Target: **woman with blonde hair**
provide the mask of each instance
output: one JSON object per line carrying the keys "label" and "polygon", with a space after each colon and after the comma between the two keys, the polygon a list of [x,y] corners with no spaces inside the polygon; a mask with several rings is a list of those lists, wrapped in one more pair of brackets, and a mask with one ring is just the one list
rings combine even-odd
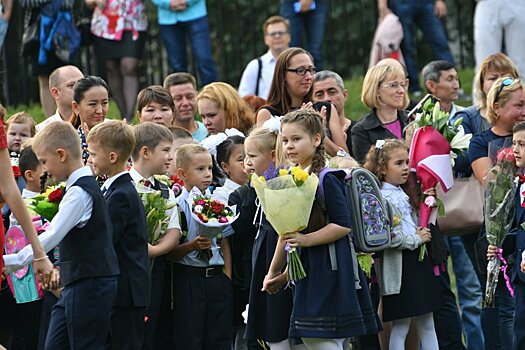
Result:
{"label": "woman with blonde hair", "polygon": [[406,74],[401,65],[377,65],[372,67],[368,70],[364,79],[361,97],[361,101],[368,107],[371,108],[371,112],[358,122],[356,123],[351,132],[353,155],[358,162],[363,163],[366,155],[371,146],[379,139],[404,139],[404,129],[407,124],[407,117],[404,111],[409,104],[409,100],[407,92],[408,86],[408,82]]}
{"label": "woman with blonde hair", "polygon": [[197,101],[199,112],[202,116],[202,120],[211,135],[223,132],[227,129],[234,128],[240,131],[246,135],[255,122],[254,115],[249,105],[240,97],[238,93],[231,85],[221,82],[215,82],[205,86],[197,97]]}

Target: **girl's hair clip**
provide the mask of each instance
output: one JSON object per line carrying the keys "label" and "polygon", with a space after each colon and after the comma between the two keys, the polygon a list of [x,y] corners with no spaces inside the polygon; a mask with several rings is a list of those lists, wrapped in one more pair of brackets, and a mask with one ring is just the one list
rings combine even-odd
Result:
{"label": "girl's hair clip", "polygon": [[386,143],[385,140],[381,139],[379,140],[377,140],[375,144],[375,148],[378,150],[381,150],[385,144]]}
{"label": "girl's hair clip", "polygon": [[284,116],[272,116],[271,118],[267,120],[263,123],[262,127],[267,129],[274,133],[279,134],[280,133],[281,125],[281,120]]}

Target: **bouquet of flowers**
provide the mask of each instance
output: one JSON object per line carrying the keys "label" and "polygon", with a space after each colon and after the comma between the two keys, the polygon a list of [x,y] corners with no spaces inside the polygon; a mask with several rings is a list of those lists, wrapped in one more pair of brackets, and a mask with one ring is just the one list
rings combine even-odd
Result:
{"label": "bouquet of flowers", "polygon": [[[514,219],[515,205],[515,194],[517,187],[516,169],[514,155],[511,147],[498,150],[496,164],[489,172],[485,184],[485,219],[486,235],[488,243],[498,247],[502,247],[503,242],[512,225]],[[499,249],[496,257],[489,260],[487,267],[487,278],[484,305],[490,307],[494,305],[494,297],[497,285],[499,272],[502,271],[508,288],[511,295],[513,295],[513,290],[509,278],[506,273],[507,263],[502,254],[502,250]],[[489,152],[492,145],[489,143]]]}
{"label": "bouquet of flowers", "polygon": [[[289,171],[285,169],[277,169],[273,166],[261,176],[252,175],[251,183],[255,189],[266,217],[278,234],[282,236],[288,233],[297,232],[305,229],[308,224],[319,181],[318,177],[314,174],[309,174],[299,167],[292,167]],[[288,254],[288,276],[290,281],[294,282],[307,276],[306,275],[298,254],[296,248],[292,248],[287,245],[286,250]]]}
{"label": "bouquet of flowers", "polygon": [[[468,148],[472,134],[465,134],[462,125],[462,118],[457,119],[452,126],[449,122],[449,114],[440,110],[439,102],[434,102],[425,96],[426,100],[422,107],[422,112],[413,123],[417,128],[411,141],[409,163],[411,168],[416,174],[421,183],[422,193],[435,187],[439,181],[445,193],[454,185],[452,167],[454,158]],[[420,203],[420,226],[428,227],[431,215],[437,206],[443,206],[434,196],[429,196]],[[425,244],[420,249],[420,261],[426,252]],[[440,212],[444,215],[444,208],[440,207]]]}
{"label": "bouquet of flowers", "polygon": [[142,201],[146,215],[146,220],[148,232],[148,242],[152,245],[156,245],[160,239],[165,234],[169,221],[170,217],[167,212],[169,210],[175,207],[176,203],[162,197],[161,192],[145,186],[141,184],[136,184],[136,189]]}
{"label": "bouquet of flowers", "polygon": [[[218,200],[202,194],[195,186],[189,193],[188,200],[192,210],[191,214],[196,223],[197,223],[198,235],[204,237],[211,239],[215,238],[222,232],[225,227],[235,221],[239,217],[235,213],[235,207],[230,207]],[[211,259],[212,255],[212,251],[208,249],[199,251],[199,257],[207,261]]]}
{"label": "bouquet of flowers", "polygon": [[33,211],[47,221],[51,221],[57,213],[59,209],[59,205],[65,193],[66,184],[67,183],[63,182],[57,185],[48,187],[45,192],[33,198],[32,199],[28,206],[29,209]]}
{"label": "bouquet of flowers", "polygon": [[182,190],[184,186],[184,182],[180,179],[179,179],[177,175],[173,175],[169,176],[165,175],[155,175],[155,179],[167,185],[174,193],[175,197],[178,197],[182,192]]}

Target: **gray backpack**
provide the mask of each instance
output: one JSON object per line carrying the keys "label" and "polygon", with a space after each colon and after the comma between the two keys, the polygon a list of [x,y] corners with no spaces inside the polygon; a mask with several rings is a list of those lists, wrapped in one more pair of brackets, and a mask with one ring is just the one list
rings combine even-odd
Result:
{"label": "gray backpack", "polygon": [[321,193],[322,191],[324,178],[327,173],[334,173],[344,181],[347,190],[352,223],[350,235],[355,246],[356,251],[367,253],[378,252],[390,247],[391,237],[390,233],[393,220],[393,211],[391,205],[383,198],[380,188],[381,184],[377,177],[369,171],[363,168],[353,168],[349,170],[340,169],[324,168],[319,175]]}

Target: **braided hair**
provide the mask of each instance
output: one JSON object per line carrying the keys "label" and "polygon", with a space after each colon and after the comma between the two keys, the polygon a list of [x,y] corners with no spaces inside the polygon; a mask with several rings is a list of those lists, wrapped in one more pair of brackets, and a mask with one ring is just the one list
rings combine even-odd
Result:
{"label": "braided hair", "polygon": [[320,113],[312,109],[301,108],[288,113],[281,121],[281,131],[283,125],[286,124],[296,123],[300,124],[304,131],[313,138],[317,135],[319,135],[321,141],[315,152],[312,162],[310,173],[319,173],[325,166],[325,149],[324,144],[325,132],[325,128],[322,123],[322,117]]}

